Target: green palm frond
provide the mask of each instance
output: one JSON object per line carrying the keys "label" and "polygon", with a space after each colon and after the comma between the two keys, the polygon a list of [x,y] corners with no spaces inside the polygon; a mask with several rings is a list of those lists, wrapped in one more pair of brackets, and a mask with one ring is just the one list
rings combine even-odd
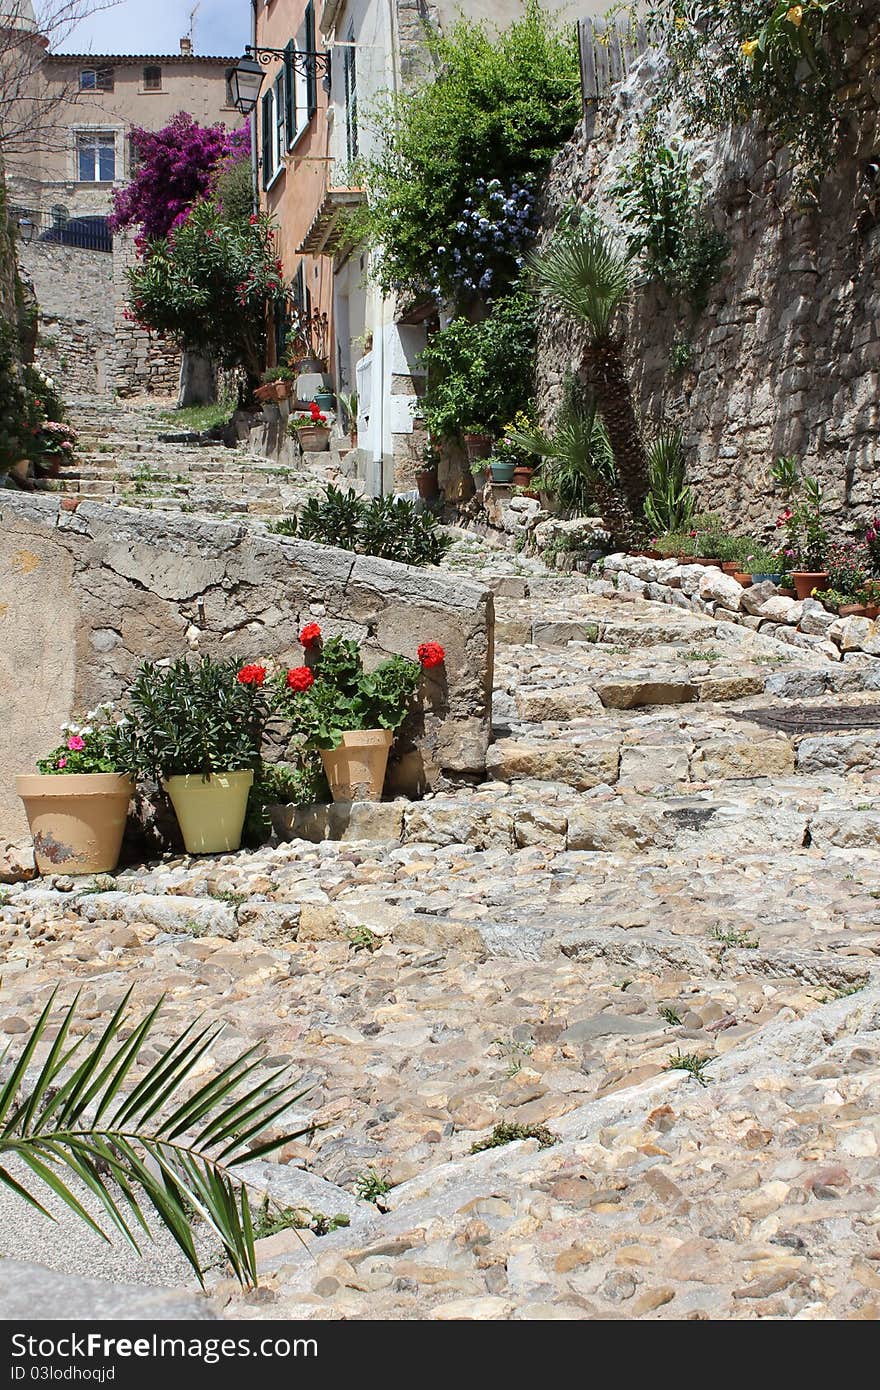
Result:
{"label": "green palm frond", "polygon": [[657,536],[687,529],[694,515],[695,499],[686,482],[686,468],[681,433],[675,429],[659,433],[648,451],[648,491],[644,505],[645,518]]}
{"label": "green palm frond", "polygon": [[515,432],[509,436],[514,444],[541,459],[540,481],[547,491],[556,495],[564,508],[582,513],[590,509],[596,482],[613,483],[615,478],[613,457],[605,428],[594,402],[585,392],[577,390],[570,380],[566,385],[565,398],[555,427],[552,431],[537,429]]}
{"label": "green palm frond", "polygon": [[222,1244],[236,1277],[244,1284],[256,1282],[256,1261],[248,1195],[233,1171],[238,1164],[265,1155],[306,1131],[300,1130],[259,1142],[260,1136],[307,1093],[285,1078],[285,1068],[265,1071],[255,1045],[195,1089],[189,1088],[193,1073],[217,1041],[223,1026],[194,1022],[176,1038],[124,1093],[123,1086],[135,1069],[160,1013],[162,1000],[136,1024],[129,1017],[130,990],[96,1040],[70,1039],[79,997],[65,1010],[50,1048],[35,1077],[31,1073],[37,1049],[45,1040],[55,999],[54,991],[0,1090],[0,1181],[45,1216],[50,1216],[26,1179],[21,1181],[4,1164],[5,1157],[14,1158],[102,1238],[110,1238],[68,1184],[72,1176],[97,1199],[110,1224],[139,1252],[135,1230],[150,1236],[145,1211],[151,1207],[203,1282],[203,1274],[193,1235],[194,1213]]}
{"label": "green palm frond", "polygon": [[632,278],[629,261],[608,231],[592,223],[582,222],[574,226],[558,231],[544,250],[533,255],[530,262],[532,274],[541,292],[587,329],[594,343],[605,339],[610,335],[614,318],[629,293]]}

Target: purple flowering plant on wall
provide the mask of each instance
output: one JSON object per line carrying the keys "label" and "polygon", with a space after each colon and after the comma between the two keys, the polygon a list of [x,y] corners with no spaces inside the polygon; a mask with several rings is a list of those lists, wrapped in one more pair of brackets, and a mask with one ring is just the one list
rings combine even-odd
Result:
{"label": "purple flowering plant on wall", "polygon": [[157,132],[135,127],[131,133],[131,144],[137,163],[130,183],[114,193],[114,207],[111,225],[113,232],[134,226],[139,229],[139,243],[166,236],[173,226],[180,226],[194,202],[209,195],[219,172],[226,163],[248,157],[250,145],[248,126],[229,131],[224,125],[202,126],[186,112],[179,112],[167,126]]}

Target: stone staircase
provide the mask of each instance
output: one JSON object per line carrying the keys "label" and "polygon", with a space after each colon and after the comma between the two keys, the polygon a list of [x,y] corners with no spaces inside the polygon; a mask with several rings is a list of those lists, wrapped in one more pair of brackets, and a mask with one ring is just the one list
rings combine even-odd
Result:
{"label": "stone staircase", "polygon": [[290,512],[329,481],[358,489],[362,486],[345,475],[344,453],[302,454],[295,467],[280,466],[242,445],[233,448],[193,438],[193,442],[163,442],[161,436],[181,432],[172,419],[163,418],[157,408],[84,400],[71,402],[71,419],[80,436],[76,464],[43,486],[55,491],[109,504],[163,511],[206,513],[218,518],[246,515],[270,519]]}

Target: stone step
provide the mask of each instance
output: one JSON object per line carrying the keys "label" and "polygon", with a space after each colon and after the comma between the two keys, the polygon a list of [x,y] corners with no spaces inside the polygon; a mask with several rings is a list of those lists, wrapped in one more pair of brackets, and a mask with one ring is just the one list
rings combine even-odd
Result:
{"label": "stone step", "polygon": [[507,783],[526,780],[563,783],[579,791],[618,784],[646,789],[676,788],[732,781],[772,780],[791,775],[872,775],[880,762],[880,729],[871,728],[789,734],[733,717],[734,712],[706,707],[705,721],[624,727],[614,721],[594,720],[587,729],[540,725],[525,733],[506,734],[496,726],[496,740],[488,749],[487,772],[491,778]]}

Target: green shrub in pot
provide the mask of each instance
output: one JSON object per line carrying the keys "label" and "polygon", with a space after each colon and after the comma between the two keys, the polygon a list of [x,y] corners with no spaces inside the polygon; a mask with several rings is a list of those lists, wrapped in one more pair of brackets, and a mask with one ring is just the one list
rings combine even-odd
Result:
{"label": "green shrub in pot", "polygon": [[249,791],[258,762],[268,705],[263,688],[266,672],[263,666],[203,656],[197,660],[182,658],[166,665],[148,662],[140,668],[128,693],[128,720],[125,726],[126,764],[133,772],[150,775],[166,789],[179,821],[187,850],[191,853],[215,853],[238,849]]}

